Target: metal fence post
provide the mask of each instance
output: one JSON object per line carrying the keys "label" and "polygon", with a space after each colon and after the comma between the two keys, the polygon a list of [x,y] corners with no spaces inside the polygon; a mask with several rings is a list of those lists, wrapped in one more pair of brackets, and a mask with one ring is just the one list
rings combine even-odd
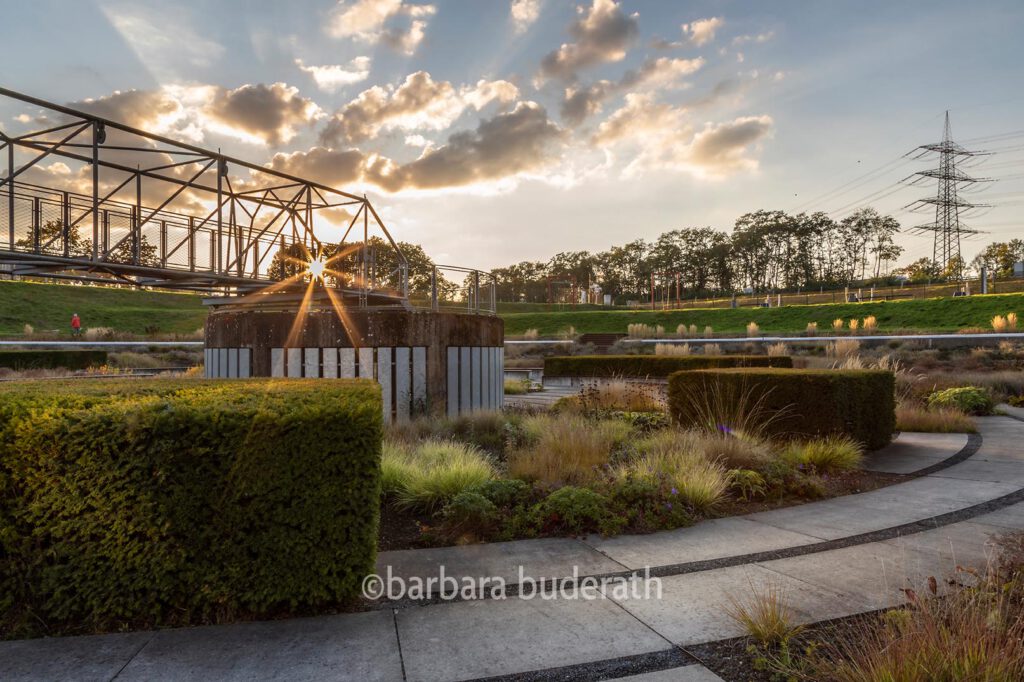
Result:
{"label": "metal fence post", "polygon": [[476,312],[479,312],[479,271],[475,270],[473,272],[473,288],[471,306]]}

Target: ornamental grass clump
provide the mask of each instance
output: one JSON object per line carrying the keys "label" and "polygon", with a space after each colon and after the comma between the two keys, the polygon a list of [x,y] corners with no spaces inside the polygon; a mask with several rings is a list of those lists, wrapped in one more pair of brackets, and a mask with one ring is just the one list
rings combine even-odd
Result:
{"label": "ornamental grass clump", "polygon": [[494,467],[483,452],[471,445],[454,441],[426,440],[414,446],[398,442],[386,443],[383,452],[381,469],[384,491],[393,495],[399,506],[427,511],[433,511],[442,507],[460,492],[479,485],[495,476]]}
{"label": "ornamental grass clump", "polygon": [[752,321],[747,324],[746,329],[746,333],[748,337],[755,337],[760,335],[760,327],[756,322]]}
{"label": "ornamental grass clump", "polygon": [[1007,318],[1002,315],[995,315],[991,321],[991,326],[995,332],[1005,332],[1008,327],[1008,323]]}
{"label": "ornamental grass clump", "polygon": [[808,322],[806,326],[806,334],[810,336],[816,335],[818,330],[818,322]]}
{"label": "ornamental grass clump", "polygon": [[636,455],[616,469],[616,476],[620,479],[631,477],[637,480],[670,487],[671,495],[695,511],[707,513],[717,506],[729,488],[729,479],[724,468],[719,464],[701,453],[701,438],[699,434],[683,432],[666,432],[644,439],[636,444]]}
{"label": "ornamental grass clump", "polygon": [[734,621],[757,643],[763,647],[773,648],[785,645],[802,631],[803,627],[795,623],[795,614],[788,604],[782,587],[774,582],[770,581],[760,590],[750,583],[750,595],[745,600],[729,594],[729,604],[724,611]]}
{"label": "ornamental grass clump", "polygon": [[546,485],[569,484],[582,484],[595,480],[609,461],[613,451],[621,446],[632,434],[628,424],[620,420],[590,420],[574,415],[545,416],[529,417],[523,421],[523,444],[509,454],[509,475],[528,481],[535,481]]}
{"label": "ornamental grass clump", "polygon": [[834,473],[856,469],[861,465],[863,458],[863,447],[856,441],[848,437],[835,435],[800,443],[790,443],[782,452],[781,457],[786,461],[815,473]]}
{"label": "ornamental grass clump", "polygon": [[844,327],[845,322],[842,318],[838,318],[833,320],[832,327],[834,331],[842,331]]}
{"label": "ornamental grass clump", "polygon": [[869,332],[873,332],[877,330],[878,326],[877,319],[875,315],[871,315],[864,318],[862,324],[864,331]]}
{"label": "ornamental grass clump", "polygon": [[973,433],[977,431],[974,421],[967,415],[958,409],[946,408],[927,409],[910,403],[900,403],[896,409],[896,428],[900,432],[954,433]]}
{"label": "ornamental grass clump", "polygon": [[692,350],[689,343],[678,344],[672,343],[657,343],[655,346],[655,355],[662,356],[688,356],[692,354]]}

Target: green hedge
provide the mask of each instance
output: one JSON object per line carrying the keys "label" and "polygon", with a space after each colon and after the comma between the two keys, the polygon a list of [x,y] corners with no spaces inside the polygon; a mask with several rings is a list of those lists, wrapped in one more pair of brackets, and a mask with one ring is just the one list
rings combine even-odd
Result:
{"label": "green hedge", "polygon": [[345,603],[357,597],[363,577],[374,570],[379,513],[382,412],[379,386],[364,380],[307,381],[85,380],[63,387],[17,382],[0,387],[0,603],[6,635],[121,629],[127,626],[179,625],[306,611]]}
{"label": "green hedge", "polygon": [[72,370],[78,370],[107,364],[108,356],[107,351],[97,350],[76,350],[34,350],[0,351],[0,367],[18,370],[41,368],[45,369],[64,368]]}
{"label": "green hedge", "polygon": [[674,420],[685,426],[697,425],[715,417],[715,411],[722,411],[736,419],[736,410],[759,411],[770,419],[764,428],[769,435],[788,437],[813,437],[834,434],[848,435],[871,449],[877,449],[889,443],[895,430],[895,379],[892,372],[877,370],[804,370],[755,368],[710,370],[674,373],[669,379],[669,408]]}
{"label": "green hedge", "polygon": [[641,355],[596,355],[592,356],[557,356],[544,358],[544,375],[556,377],[651,377],[664,378],[677,371],[738,367],[792,367],[792,359],[788,356],[719,355],[671,356]]}

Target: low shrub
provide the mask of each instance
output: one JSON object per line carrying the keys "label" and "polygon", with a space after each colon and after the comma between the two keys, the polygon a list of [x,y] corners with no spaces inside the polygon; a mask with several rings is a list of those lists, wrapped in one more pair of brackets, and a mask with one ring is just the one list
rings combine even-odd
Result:
{"label": "low shrub", "polygon": [[[673,419],[683,427],[698,426],[716,428],[707,419],[716,419],[715,409],[744,404],[748,405],[748,420],[756,422],[765,433],[778,436],[813,438],[834,435],[847,435],[870,449],[882,447],[890,441],[895,428],[895,380],[892,372],[877,370],[798,370],[759,368],[679,371],[669,377],[669,407]],[[717,422],[717,428],[736,428],[728,422]],[[750,413],[757,413],[758,420],[749,417]]]}
{"label": "low shrub", "polygon": [[764,496],[767,491],[765,479],[759,472],[747,469],[731,469],[727,473],[730,489],[734,491],[740,499],[745,501]]}
{"label": "low shrub", "polygon": [[0,588],[5,632],[9,635],[114,630],[130,627],[189,624],[335,606],[358,596],[362,578],[374,569],[379,508],[382,422],[380,387],[364,380],[216,381],[154,379],[143,382],[127,380],[83,380],[70,385],[11,383],[0,388]]}
{"label": "low shrub", "polygon": [[612,479],[607,486],[609,499],[614,512],[622,517],[628,527],[639,532],[651,532],[659,530],[670,529],[691,525],[694,520],[687,508],[680,500],[677,493],[673,494],[671,488],[662,483],[650,480],[637,479],[631,476],[623,476]]}
{"label": "low shrub", "polygon": [[445,520],[449,525],[449,529],[461,533],[467,533],[484,534],[494,527],[499,517],[498,507],[490,500],[480,493],[469,490],[464,490],[453,497],[449,503],[445,506],[443,514]]}
{"label": "low shrub", "polygon": [[0,351],[0,367],[16,370],[37,369],[56,369],[81,370],[106,365],[108,361],[108,352],[100,350],[36,350],[14,351]]}
{"label": "low shrub", "polygon": [[852,470],[859,467],[863,459],[863,450],[860,444],[849,437],[833,435],[825,438],[802,442],[791,442],[782,452],[781,456],[796,465],[817,473],[829,473]]}
{"label": "low shrub", "polygon": [[531,516],[534,523],[541,532],[551,532],[555,530],[576,534],[599,532],[608,534],[618,532],[624,520],[611,512],[608,498],[590,489],[570,486],[565,486],[553,492],[531,510]]}
{"label": "low shrub", "polygon": [[511,479],[495,478],[476,485],[469,490],[481,495],[500,508],[509,508],[517,506],[528,501],[532,490],[531,486],[525,482],[517,479]]}
{"label": "low shrub", "polygon": [[928,406],[932,408],[941,408],[956,409],[966,414],[975,415],[987,415],[992,414],[995,404],[990,394],[983,388],[972,386],[964,386],[933,392],[927,399]]}
{"label": "low shrub", "polygon": [[745,355],[722,356],[705,354],[701,356],[667,356],[645,355],[615,356],[557,356],[544,358],[544,375],[550,377],[655,377],[664,378],[676,371],[732,367],[792,367],[792,358],[786,356],[776,357]]}

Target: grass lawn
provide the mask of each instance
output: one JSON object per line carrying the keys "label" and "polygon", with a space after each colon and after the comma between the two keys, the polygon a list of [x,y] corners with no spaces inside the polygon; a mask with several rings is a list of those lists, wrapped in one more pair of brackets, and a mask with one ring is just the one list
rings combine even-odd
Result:
{"label": "grass lawn", "polygon": [[56,330],[63,334],[69,333],[71,315],[77,312],[82,320],[83,327],[109,327],[118,332],[142,334],[149,332],[188,334],[204,326],[206,310],[201,301],[201,297],[193,294],[123,289],[96,286],[47,284],[19,281],[0,281],[0,334],[22,336],[25,324],[30,324],[38,335]]}
{"label": "grass lawn", "polygon": [[880,302],[785,306],[780,308],[695,309],[673,311],[587,310],[563,312],[536,312],[503,314],[506,335],[521,334],[530,329],[537,329],[541,335],[554,335],[572,325],[577,333],[596,332],[625,332],[631,322],[665,326],[665,331],[673,333],[679,324],[695,324],[702,333],[705,326],[711,325],[716,333],[744,333],[747,324],[754,320],[765,334],[804,332],[808,322],[817,322],[819,335],[830,333],[834,319],[839,318],[846,320],[874,315],[878,321],[878,332],[913,331],[953,332],[970,327],[989,329],[992,316],[1014,312],[1024,317],[1024,293],[953,297]]}

